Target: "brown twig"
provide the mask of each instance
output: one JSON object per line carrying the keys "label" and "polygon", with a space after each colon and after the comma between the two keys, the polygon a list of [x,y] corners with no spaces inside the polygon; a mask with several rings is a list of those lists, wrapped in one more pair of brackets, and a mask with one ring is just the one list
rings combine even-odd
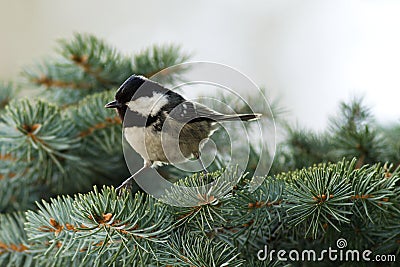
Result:
{"label": "brown twig", "polygon": [[56,87],[60,88],[79,89],[91,89],[92,85],[88,83],[80,83],[70,82],[52,79],[51,78],[46,76],[47,75],[43,75],[39,78],[32,79],[32,82],[36,83],[38,85],[43,85],[47,88]]}
{"label": "brown twig", "polygon": [[103,129],[111,125],[121,124],[122,122],[120,118],[121,117],[116,116],[114,117],[109,117],[108,119],[107,117],[105,122],[101,122],[94,125],[90,127],[86,130],[81,132],[79,135],[81,137],[85,137],[93,133],[94,131],[99,129]]}

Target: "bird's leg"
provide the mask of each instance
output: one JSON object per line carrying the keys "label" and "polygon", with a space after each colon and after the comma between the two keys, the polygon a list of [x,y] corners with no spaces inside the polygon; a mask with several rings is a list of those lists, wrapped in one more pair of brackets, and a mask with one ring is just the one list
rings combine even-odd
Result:
{"label": "bird's leg", "polygon": [[208,172],[202,160],[201,161],[200,152],[195,152],[194,155],[195,157],[199,162],[203,170],[204,175],[207,175],[208,173]]}
{"label": "bird's leg", "polygon": [[150,162],[145,162],[143,167],[140,169],[135,173],[125,180],[120,186],[116,188],[116,190],[120,196],[122,193],[122,189],[129,190],[131,189],[132,185],[132,179],[136,178],[134,177],[136,176],[146,169],[152,165],[152,163]]}

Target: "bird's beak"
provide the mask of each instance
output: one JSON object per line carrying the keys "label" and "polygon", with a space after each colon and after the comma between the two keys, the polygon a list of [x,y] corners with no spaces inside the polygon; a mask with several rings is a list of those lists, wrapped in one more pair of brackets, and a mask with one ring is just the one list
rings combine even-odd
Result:
{"label": "bird's beak", "polygon": [[107,103],[105,106],[105,108],[116,108],[121,106],[119,102],[115,101],[114,101]]}

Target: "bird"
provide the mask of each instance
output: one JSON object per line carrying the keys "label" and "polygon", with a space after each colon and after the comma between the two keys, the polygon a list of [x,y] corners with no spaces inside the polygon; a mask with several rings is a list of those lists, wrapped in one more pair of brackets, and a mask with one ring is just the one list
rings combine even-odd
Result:
{"label": "bird", "polygon": [[130,189],[134,178],[147,168],[167,164],[180,163],[194,158],[198,160],[206,174],[207,170],[200,157],[203,141],[210,137],[218,128],[219,122],[232,121],[248,121],[260,119],[261,114],[257,113],[245,114],[222,114],[202,104],[192,101],[186,100],[183,96],[159,83],[140,75],[133,74],[117,89],[114,100],[106,104],[104,108],[112,108],[116,110],[123,123],[123,135],[129,144],[144,160],[143,167],[123,182],[116,190]]}

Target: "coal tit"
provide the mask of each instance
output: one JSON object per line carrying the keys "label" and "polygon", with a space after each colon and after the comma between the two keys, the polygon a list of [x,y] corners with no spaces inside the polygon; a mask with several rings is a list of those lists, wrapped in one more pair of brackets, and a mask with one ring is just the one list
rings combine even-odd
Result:
{"label": "coal tit", "polygon": [[228,115],[217,112],[201,104],[187,100],[179,94],[153,81],[142,76],[132,75],[118,89],[115,96],[115,100],[106,104],[105,108],[115,108],[123,122],[123,132],[127,141],[134,150],[139,153],[144,160],[144,166],[120,185],[117,189],[129,188],[134,177],[146,168],[156,165],[177,163],[186,161],[193,157],[197,158],[206,173],[206,169],[200,158],[200,153],[202,141],[210,136],[217,128],[219,122],[240,120],[247,121],[258,119],[262,114],[236,114]]}

